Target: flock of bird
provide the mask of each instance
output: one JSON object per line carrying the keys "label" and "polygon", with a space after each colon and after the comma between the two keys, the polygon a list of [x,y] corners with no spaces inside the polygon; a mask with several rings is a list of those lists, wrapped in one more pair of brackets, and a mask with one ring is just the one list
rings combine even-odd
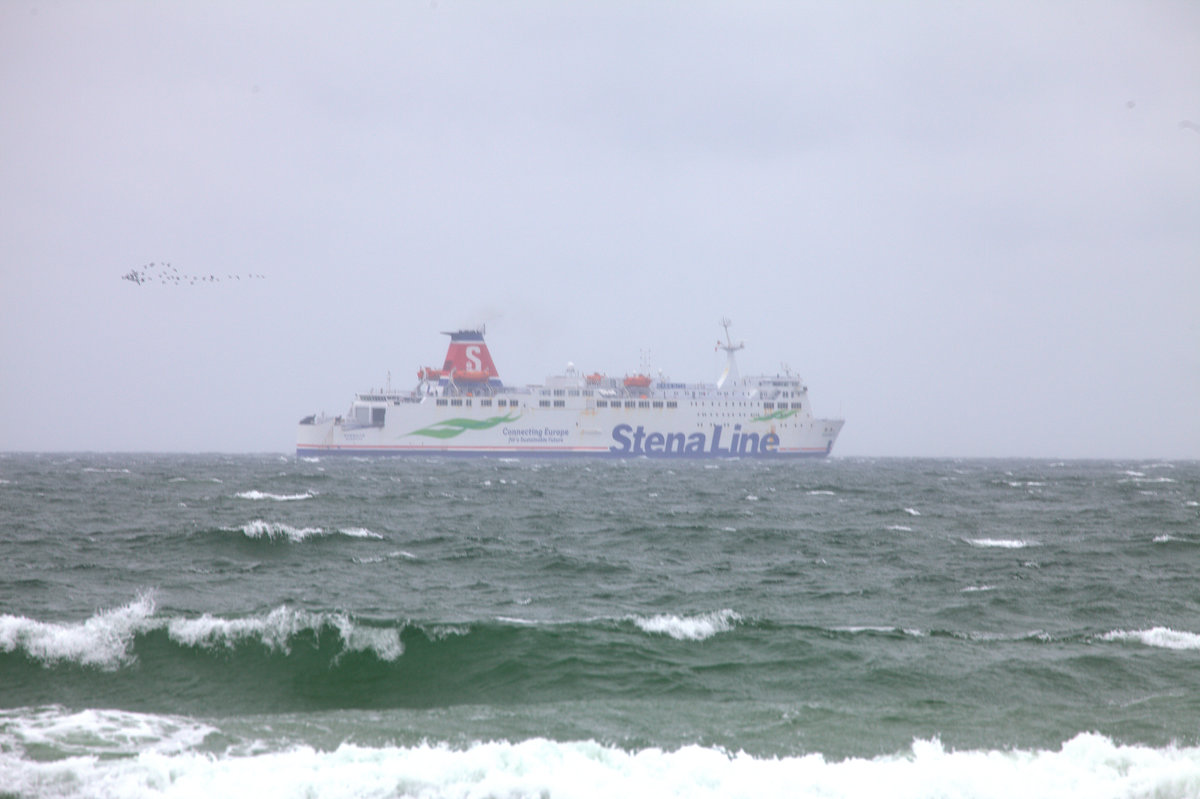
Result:
{"label": "flock of bird", "polygon": [[122,279],[130,281],[138,285],[155,281],[165,285],[194,285],[198,283],[210,283],[224,280],[247,280],[264,279],[265,275],[254,273],[244,275],[238,274],[228,274],[223,277],[216,275],[191,275],[182,273],[169,263],[160,263],[152,262],[139,269],[132,269],[127,273],[122,275]]}

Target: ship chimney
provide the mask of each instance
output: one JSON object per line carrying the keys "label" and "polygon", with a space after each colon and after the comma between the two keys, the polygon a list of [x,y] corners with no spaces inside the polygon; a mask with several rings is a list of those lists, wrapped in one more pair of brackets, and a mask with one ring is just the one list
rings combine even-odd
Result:
{"label": "ship chimney", "polygon": [[443,367],[447,376],[452,376],[458,382],[487,382],[494,385],[502,385],[499,376],[484,338],[485,327],[454,331],[442,331],[451,337]]}

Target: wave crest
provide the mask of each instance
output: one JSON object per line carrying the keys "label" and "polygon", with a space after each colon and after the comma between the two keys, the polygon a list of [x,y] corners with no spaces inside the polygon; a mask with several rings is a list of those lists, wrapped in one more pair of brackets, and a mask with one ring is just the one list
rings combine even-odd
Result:
{"label": "wave crest", "polygon": [[731,609],[724,609],[719,611],[693,616],[680,616],[661,613],[650,618],[634,616],[629,619],[642,631],[655,634],[664,634],[678,640],[704,640],[722,632],[730,631],[743,618]]}
{"label": "wave crest", "polygon": [[21,650],[33,658],[48,664],[66,661],[112,671],[133,660],[131,650],[135,635],[151,628],[155,607],[153,596],[147,593],[118,608],[101,611],[84,621],[73,623],[43,622],[20,616],[0,615],[0,651],[9,652]]}
{"label": "wave crest", "polygon": [[1178,631],[1163,627],[1155,627],[1150,629],[1133,631],[1116,630],[1106,634],[1101,638],[1106,641],[1134,641],[1153,647],[1180,650],[1195,650],[1200,649],[1200,636],[1194,633]]}

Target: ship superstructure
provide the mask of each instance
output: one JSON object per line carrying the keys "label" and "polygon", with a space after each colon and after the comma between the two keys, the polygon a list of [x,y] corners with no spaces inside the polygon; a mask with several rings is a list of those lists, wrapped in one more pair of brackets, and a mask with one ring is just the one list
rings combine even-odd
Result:
{"label": "ship superstructure", "polygon": [[415,388],[399,391],[387,389],[356,394],[345,416],[308,416],[300,421],[296,453],[301,456],[350,455],[563,455],[666,458],[774,458],[828,456],[844,421],[814,417],[805,383],[788,369],[773,376],[740,377],[734,354],[745,345],[731,342],[728,320],[723,320],[726,340],[716,345],[726,352],[726,367],[716,383],[684,383],[653,377],[647,371],[621,377],[582,373],[569,364],[563,374],[549,376],[543,385],[516,387],[503,384],[484,339],[485,328],[452,331],[443,366],[419,368]]}

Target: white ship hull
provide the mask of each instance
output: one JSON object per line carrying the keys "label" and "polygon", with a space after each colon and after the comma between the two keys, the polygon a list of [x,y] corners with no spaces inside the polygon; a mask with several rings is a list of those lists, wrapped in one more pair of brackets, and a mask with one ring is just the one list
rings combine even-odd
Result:
{"label": "white ship hull", "polygon": [[297,456],[351,455],[576,456],[673,458],[781,458],[828,456],[844,420],[814,418],[809,405],[807,389],[794,374],[738,379],[732,344],[726,345],[731,365],[717,384],[667,382],[643,376],[623,379],[579,375],[573,370],[548,378],[545,385],[517,389],[502,386],[479,331],[454,332],[444,370],[420,370],[420,384],[412,391],[359,393],[345,416],[303,419],[298,428]]}

